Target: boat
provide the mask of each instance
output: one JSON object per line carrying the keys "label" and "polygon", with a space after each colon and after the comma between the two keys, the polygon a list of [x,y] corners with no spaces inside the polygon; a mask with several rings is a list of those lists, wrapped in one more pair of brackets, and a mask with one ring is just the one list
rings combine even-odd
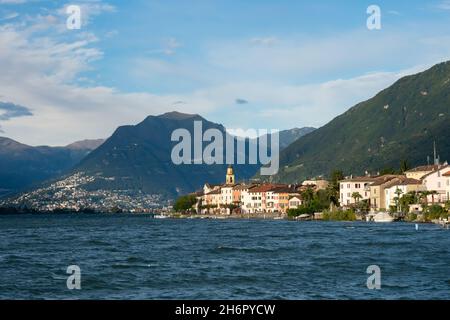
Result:
{"label": "boat", "polygon": [[307,214],[303,214],[299,215],[296,219],[296,220],[301,221],[308,221],[312,220],[312,219],[311,215]]}
{"label": "boat", "polygon": [[167,215],[159,214],[158,215],[154,215],[154,218],[157,219],[166,219],[169,217]]}
{"label": "boat", "polygon": [[374,222],[383,223],[392,222],[394,221],[394,217],[393,217],[387,212],[379,212],[373,216],[373,220]]}

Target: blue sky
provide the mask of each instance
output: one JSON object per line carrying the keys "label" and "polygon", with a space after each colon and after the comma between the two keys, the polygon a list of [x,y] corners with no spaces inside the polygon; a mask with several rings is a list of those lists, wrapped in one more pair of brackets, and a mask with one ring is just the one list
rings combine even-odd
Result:
{"label": "blue sky", "polygon": [[[68,1],[0,0],[0,118],[0,134],[34,145],[63,145],[79,139],[108,137],[118,125],[138,123],[147,116],[174,110],[190,113],[198,113],[229,128],[282,129],[306,126],[321,126],[356,103],[371,97],[403,76],[421,71],[434,64],[450,58],[450,1],[363,1],[223,0],[163,1],[141,0],[119,1]],[[65,7],[72,4],[81,6],[83,23],[80,30],[67,30]],[[374,4],[381,8],[382,30],[367,30],[367,7]],[[16,106],[21,112],[11,112],[2,106]]]}

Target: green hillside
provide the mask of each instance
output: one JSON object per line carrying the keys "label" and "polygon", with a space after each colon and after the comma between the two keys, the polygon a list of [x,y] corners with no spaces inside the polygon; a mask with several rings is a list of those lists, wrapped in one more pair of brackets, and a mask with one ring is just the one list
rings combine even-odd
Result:
{"label": "green hillside", "polygon": [[406,160],[412,165],[427,163],[427,156],[432,156],[434,140],[437,144],[441,160],[450,159],[450,61],[437,65],[424,72],[403,78],[371,99],[356,105],[324,126],[297,140],[280,153],[280,170],[277,176],[271,178],[276,181],[292,182],[313,176],[326,175],[333,169],[339,169],[348,174],[363,174],[366,170],[373,172],[389,167],[398,168],[400,160]]}

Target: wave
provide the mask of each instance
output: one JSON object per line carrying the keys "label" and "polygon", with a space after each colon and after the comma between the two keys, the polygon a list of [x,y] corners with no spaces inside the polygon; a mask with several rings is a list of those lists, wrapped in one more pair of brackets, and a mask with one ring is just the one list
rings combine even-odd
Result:
{"label": "wave", "polygon": [[235,251],[240,252],[252,252],[256,253],[267,252],[275,252],[280,250],[280,248],[269,248],[260,246],[250,247],[246,247],[230,246],[222,245],[216,247],[215,250],[216,251],[231,252]]}

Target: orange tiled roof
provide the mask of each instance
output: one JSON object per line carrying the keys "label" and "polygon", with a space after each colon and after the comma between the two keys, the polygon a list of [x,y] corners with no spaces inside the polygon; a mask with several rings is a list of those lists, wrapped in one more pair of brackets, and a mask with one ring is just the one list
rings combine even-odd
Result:
{"label": "orange tiled roof", "polygon": [[385,188],[389,188],[394,186],[407,185],[419,185],[423,183],[419,180],[410,178],[403,177],[405,178],[401,178],[395,179],[388,183],[385,187]]}
{"label": "orange tiled roof", "polygon": [[251,189],[249,192],[254,193],[258,193],[270,191],[270,190],[275,188],[278,187],[284,186],[285,185],[269,184],[265,184]]}
{"label": "orange tiled roof", "polygon": [[371,186],[379,186],[391,181],[391,180],[396,179],[406,178],[406,176],[400,175],[382,175],[384,176],[377,177],[375,181]]}

